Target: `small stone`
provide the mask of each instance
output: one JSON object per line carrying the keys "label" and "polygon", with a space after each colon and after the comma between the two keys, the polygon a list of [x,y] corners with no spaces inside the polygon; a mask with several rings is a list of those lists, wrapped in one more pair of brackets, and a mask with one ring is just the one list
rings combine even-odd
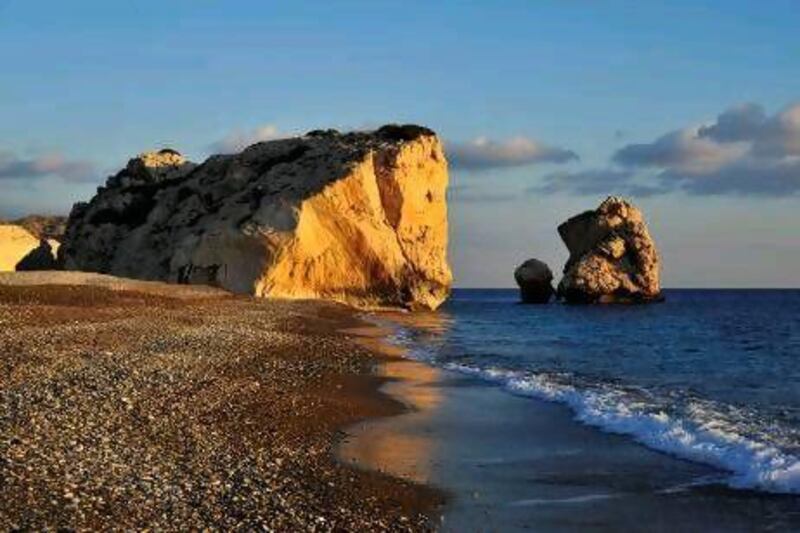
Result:
{"label": "small stone", "polygon": [[543,262],[537,259],[529,259],[515,269],[514,274],[515,279],[520,288],[520,293],[523,303],[534,303],[541,304],[548,303],[554,293],[552,285],[553,275],[549,267]]}

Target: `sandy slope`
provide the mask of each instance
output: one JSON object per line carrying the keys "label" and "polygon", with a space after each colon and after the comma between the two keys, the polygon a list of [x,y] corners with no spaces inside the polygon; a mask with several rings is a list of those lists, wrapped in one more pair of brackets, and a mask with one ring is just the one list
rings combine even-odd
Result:
{"label": "sandy slope", "polygon": [[181,299],[229,295],[226,291],[210,287],[198,285],[185,285],[169,284],[161,282],[136,280],[95,273],[72,271],[36,271],[34,272],[0,272],[0,285],[22,286],[66,285],[104,288],[114,291],[134,291],[147,294],[164,296]]}
{"label": "sandy slope", "polygon": [[14,271],[17,263],[31,251],[39,246],[39,240],[29,232],[23,228],[15,225],[4,224],[0,226],[0,271]]}

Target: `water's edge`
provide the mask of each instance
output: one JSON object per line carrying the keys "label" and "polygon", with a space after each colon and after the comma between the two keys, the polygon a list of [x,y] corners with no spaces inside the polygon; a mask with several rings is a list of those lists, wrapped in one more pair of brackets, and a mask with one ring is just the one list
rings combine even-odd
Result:
{"label": "water's edge", "polygon": [[[494,384],[512,394],[565,405],[572,411],[575,420],[605,432],[624,435],[649,448],[677,458],[707,465],[728,473],[726,482],[730,488],[754,490],[778,494],[800,494],[800,458],[743,432],[734,424],[726,420],[715,405],[698,401],[693,406],[693,418],[687,418],[671,415],[663,409],[654,409],[622,389],[614,387],[579,388],[559,374],[530,372],[492,367],[484,368],[473,365],[450,362],[439,364],[425,351],[425,347],[411,346],[406,339],[410,338],[407,325],[392,320],[391,316],[371,314],[364,319],[387,332],[385,341],[394,348],[399,356],[423,363],[437,369],[472,376]],[[399,388],[399,400],[409,405],[407,393]]]}
{"label": "water's edge", "polygon": [[[751,490],[744,486],[734,488],[736,472],[708,461],[689,459],[668,450],[661,450],[625,432],[624,417],[616,418],[620,431],[589,419],[590,405],[579,393],[547,386],[532,391],[530,380],[518,375],[482,375],[473,369],[437,364],[403,340],[407,320],[383,314],[372,314],[360,317],[371,324],[370,348],[389,355],[378,363],[377,374],[384,382],[379,391],[408,407],[404,413],[382,419],[370,419],[348,428],[336,451],[338,460],[357,468],[379,472],[441,490],[448,497],[437,518],[443,531],[523,529],[532,525],[539,531],[554,531],[576,527],[598,527],[612,530],[639,528],[647,516],[661,516],[650,530],[667,531],[676,526],[675,513],[685,513],[680,523],[689,528],[714,529],[726,525],[737,531],[767,524],[796,526],[800,520],[800,507],[795,496]],[[655,420],[653,427],[669,439],[678,434],[670,428],[659,427]],[[577,410],[586,403],[585,419]],[[697,441],[698,450],[704,450],[704,443]]]}

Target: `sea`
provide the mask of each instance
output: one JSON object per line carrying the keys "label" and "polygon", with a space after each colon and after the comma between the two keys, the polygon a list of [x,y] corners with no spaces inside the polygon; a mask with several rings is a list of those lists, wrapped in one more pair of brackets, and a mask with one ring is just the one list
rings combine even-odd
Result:
{"label": "sea", "polygon": [[411,447],[406,462],[426,462],[420,481],[440,486],[453,496],[441,517],[444,530],[605,530],[800,531],[800,290],[666,290],[664,303],[628,306],[522,305],[516,290],[457,289],[438,312],[397,319],[373,318],[384,325],[391,324],[391,342],[402,347],[409,359],[437,370],[437,376],[411,385],[439,398],[415,409],[405,420],[385,421],[373,429],[427,442],[426,446]]}

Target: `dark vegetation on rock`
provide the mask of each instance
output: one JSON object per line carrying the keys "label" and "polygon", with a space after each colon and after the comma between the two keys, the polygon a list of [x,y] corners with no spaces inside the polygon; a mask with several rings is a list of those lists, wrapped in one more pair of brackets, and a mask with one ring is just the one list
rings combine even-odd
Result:
{"label": "dark vegetation on rock", "polygon": [[42,239],[39,246],[28,253],[16,266],[16,271],[54,270],[57,269],[57,263],[55,255],[51,245],[46,239]]}

